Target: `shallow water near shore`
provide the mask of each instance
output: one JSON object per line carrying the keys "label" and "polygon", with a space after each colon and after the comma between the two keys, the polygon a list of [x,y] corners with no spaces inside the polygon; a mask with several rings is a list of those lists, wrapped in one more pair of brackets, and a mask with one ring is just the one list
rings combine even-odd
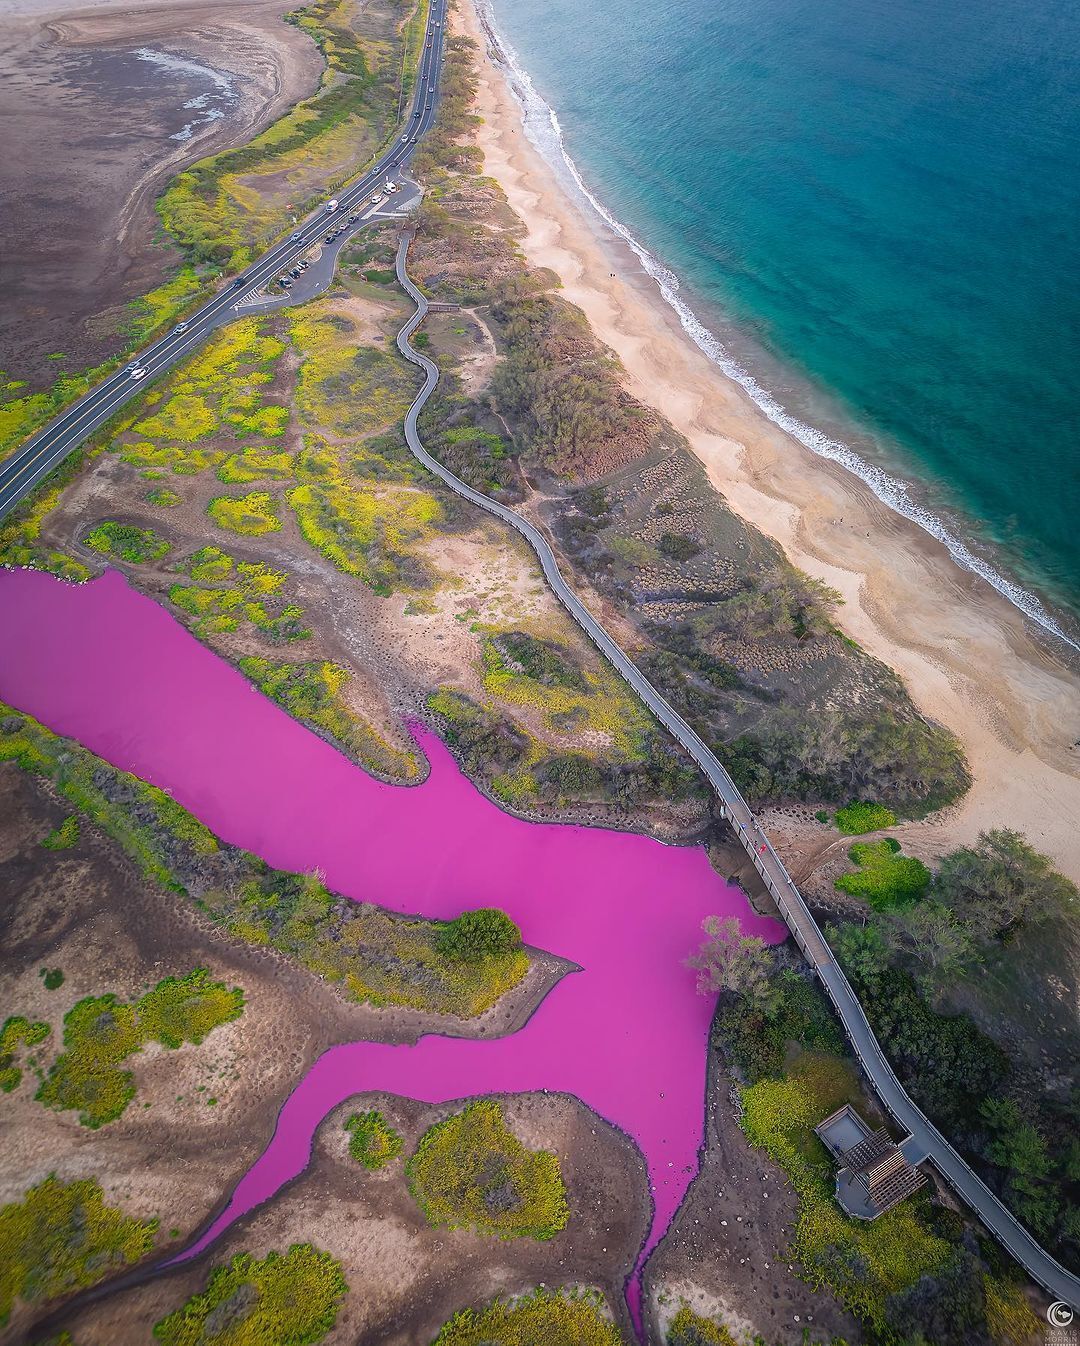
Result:
{"label": "shallow water near shore", "polygon": [[738,916],[744,931],[777,943],[787,934],[781,924],[754,914],[742,892],[718,877],[701,847],[669,847],[636,834],[522,821],[499,811],[463,777],[445,746],[429,732],[417,734],[432,769],[423,785],[401,788],[376,781],[289,717],[115,572],[79,587],[30,571],[0,571],[0,698],[115,764],[165,789],[223,839],[258,854],[275,866],[307,873],[318,867],[330,889],[402,912],[448,919],[467,907],[500,906],[519,924],[525,941],[579,965],[553,989],[521,1032],[488,1042],[427,1036],[414,1047],[361,1042],[335,1048],[322,1056],[285,1104],[272,1142],[193,1253],[307,1166],[314,1129],[333,1107],[356,1092],[381,1089],[434,1103],[484,1093],[547,1089],[572,1094],[636,1140],[648,1167],[654,1217],[626,1298],[639,1321],[640,1267],[670,1222],[695,1174],[703,1138],[706,1050],[713,1001],[697,994],[685,959],[699,944],[706,915]]}
{"label": "shallow water near shore", "polygon": [[[627,230],[691,336],[780,424],[815,451],[854,470],[884,501],[925,528],[1035,620],[1075,641],[1080,595],[1080,542],[1073,521],[1080,495],[1073,429],[1080,379],[1080,103],[1075,94],[1080,11],[1063,0],[1047,0],[1036,15],[1016,0],[982,6],[909,0],[888,7],[835,0],[822,8],[796,0],[642,3],[580,8],[569,1],[479,0],[507,40],[535,140],[551,162],[570,155],[586,187],[619,230]],[[1040,602],[1035,590],[1071,610],[1060,620]]]}

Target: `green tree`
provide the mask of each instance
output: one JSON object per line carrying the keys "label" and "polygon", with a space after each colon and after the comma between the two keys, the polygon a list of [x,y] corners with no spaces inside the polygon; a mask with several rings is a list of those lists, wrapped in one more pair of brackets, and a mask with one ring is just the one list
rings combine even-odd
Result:
{"label": "green tree", "polygon": [[481,908],[463,912],[440,931],[437,941],[438,951],[446,957],[468,961],[476,961],[486,958],[503,956],[520,948],[522,943],[520,929],[507,914],[496,908]]}
{"label": "green tree", "polygon": [[841,925],[831,939],[831,945],[844,970],[858,985],[871,989],[877,986],[889,962],[889,945],[881,928],[876,922],[864,925],[851,922]]}
{"label": "green tree", "polygon": [[1009,829],[999,829],[981,833],[975,847],[959,849],[942,858],[935,885],[937,897],[981,940],[1005,939],[1022,924],[1032,924],[1076,908],[1077,886],[1052,868],[1051,861],[1032,847],[1020,833]]}
{"label": "green tree", "polygon": [[980,959],[971,933],[950,909],[933,900],[926,900],[890,915],[885,926],[885,938],[897,950],[911,957],[927,975],[938,974],[949,976],[962,974]]}
{"label": "green tree", "polygon": [[776,999],[777,990],[771,979],[775,958],[773,950],[758,937],[743,935],[737,918],[709,916],[701,924],[707,937],[697,953],[686,959],[687,966],[697,970],[697,989],[699,994],[710,996],[725,991],[733,992],[766,1012]]}

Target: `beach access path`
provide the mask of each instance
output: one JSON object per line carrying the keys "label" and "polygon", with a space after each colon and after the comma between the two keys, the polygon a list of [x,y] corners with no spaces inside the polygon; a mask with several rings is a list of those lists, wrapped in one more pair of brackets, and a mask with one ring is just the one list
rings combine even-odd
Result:
{"label": "beach access path", "polygon": [[517,512],[469,487],[424,449],[417,428],[419,415],[440,379],[436,363],[412,347],[410,338],[427,314],[429,302],[407,274],[407,260],[413,232],[403,232],[395,260],[398,279],[417,307],[397,336],[397,345],[404,357],[424,370],[425,382],[405,417],[406,442],[418,461],[457,494],[515,529],[531,546],[554,593],[605,658],[700,767],[718,796],[722,809],[838,1013],[855,1054],[877,1094],[896,1123],[908,1133],[904,1152],[914,1163],[927,1159],[1038,1285],[1060,1301],[1080,1309],[1080,1279],[1057,1262],[1015,1218],[908,1096],[882,1051],[858,1000],[803,898],[726,769],[701,738],[668,703],[597,620],[564,579],[549,542],[539,528]]}

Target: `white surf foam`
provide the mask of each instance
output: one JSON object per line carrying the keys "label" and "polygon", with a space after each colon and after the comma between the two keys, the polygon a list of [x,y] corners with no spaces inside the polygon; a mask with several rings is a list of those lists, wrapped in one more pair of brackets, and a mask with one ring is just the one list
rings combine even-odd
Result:
{"label": "white surf foam", "polygon": [[225,113],[218,104],[235,105],[238,96],[231,80],[227,75],[211,67],[165,52],[150,48],[140,48],[134,53],[137,58],[150,63],[169,73],[210,80],[215,87],[215,91],[202,94],[188,100],[182,105],[185,110],[199,111],[204,115],[191,119],[178,131],[170,135],[170,139],[183,142],[191,139],[199,128],[224,117]]}
{"label": "white surf foam", "polygon": [[913,498],[912,486],[861,457],[854,449],[794,416],[755,377],[740,364],[679,295],[680,278],[647,250],[624,224],[608,210],[587,185],[566,146],[557,113],[538,92],[515,49],[498,29],[488,0],[477,0],[483,22],[496,52],[513,77],[509,86],[523,110],[526,135],[545,159],[618,238],[629,247],[697,346],[730,378],[739,384],[769,419],[818,456],[839,464],[863,481],[880,501],[942,543],[958,565],[982,578],[1037,625],[1080,653],[1080,644],[1066,633],[1037,597],[976,553],[943,522]]}

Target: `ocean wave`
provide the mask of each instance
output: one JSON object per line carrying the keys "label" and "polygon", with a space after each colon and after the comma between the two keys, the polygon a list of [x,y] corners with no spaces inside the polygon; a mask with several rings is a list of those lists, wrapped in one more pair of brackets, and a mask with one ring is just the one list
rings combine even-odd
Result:
{"label": "ocean wave", "polygon": [[509,86],[523,110],[526,135],[559,176],[568,181],[606,226],[629,247],[677,316],[686,334],[727,377],[738,383],[767,418],[817,456],[842,466],[864,483],[882,503],[940,542],[959,566],[977,575],[1038,626],[1080,653],[1080,643],[1067,633],[1037,597],[979,555],[942,520],[914,499],[912,486],[862,457],[851,447],[793,415],[750,371],[746,370],[680,296],[680,278],[652,254],[592,192],[567,149],[557,113],[538,92],[517,51],[497,27],[489,0],[477,0],[480,17],[497,56],[513,76]]}

